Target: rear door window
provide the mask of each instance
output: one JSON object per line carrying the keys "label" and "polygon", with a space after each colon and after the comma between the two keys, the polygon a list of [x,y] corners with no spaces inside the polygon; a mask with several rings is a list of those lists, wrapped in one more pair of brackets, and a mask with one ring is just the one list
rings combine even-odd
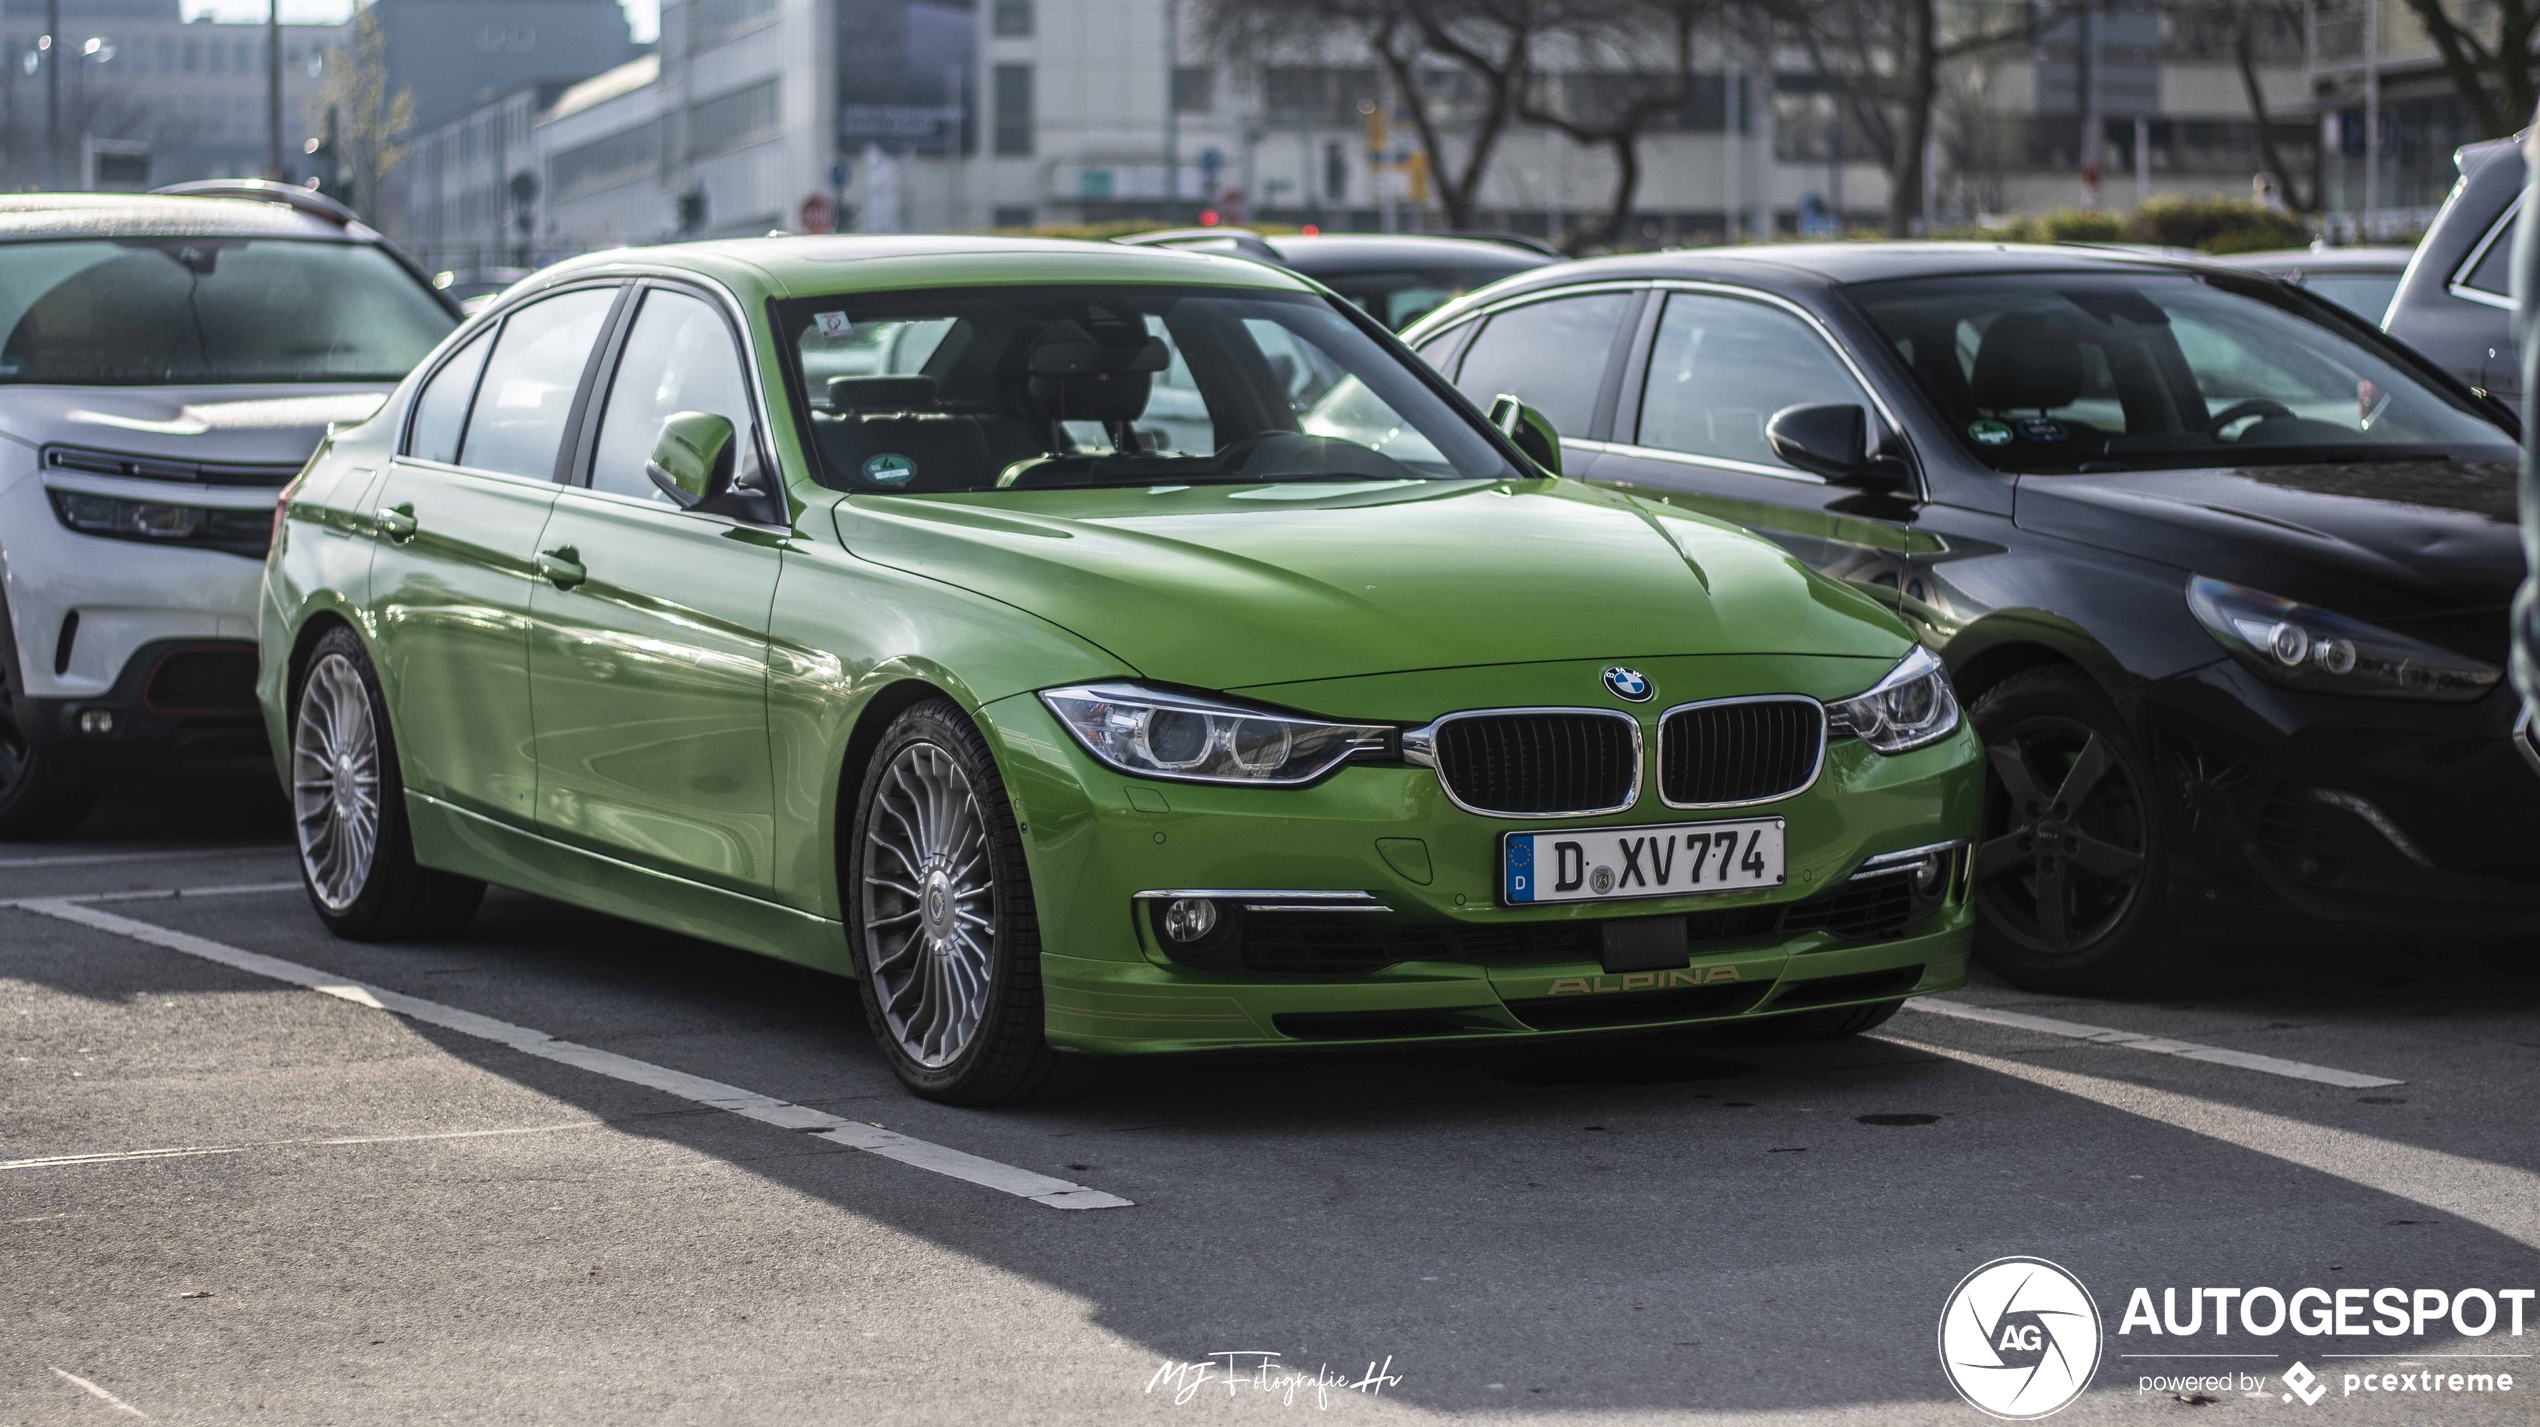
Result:
{"label": "rear door window", "polygon": [[2520,207],[2518,202],[2497,221],[2481,251],[2458,280],[2459,285],[2498,299],[2511,300],[2511,261]]}
{"label": "rear door window", "polygon": [[460,465],[534,479],[553,479],[570,411],[591,353],[619,293],[612,287],[577,290],[526,305],[507,316],[488,361],[464,432]]}
{"label": "rear door window", "polygon": [[408,451],[412,458],[446,464],[456,461],[470,402],[492,343],[490,330],[475,337],[431,377],[418,398]]}

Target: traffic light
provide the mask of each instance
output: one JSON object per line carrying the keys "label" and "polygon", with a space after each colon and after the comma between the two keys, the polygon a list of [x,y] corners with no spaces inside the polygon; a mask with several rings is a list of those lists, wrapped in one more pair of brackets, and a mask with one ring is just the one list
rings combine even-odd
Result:
{"label": "traffic light", "polygon": [[680,194],[677,199],[677,223],[680,234],[692,236],[703,231],[707,223],[708,212],[706,195],[702,187],[696,187]]}

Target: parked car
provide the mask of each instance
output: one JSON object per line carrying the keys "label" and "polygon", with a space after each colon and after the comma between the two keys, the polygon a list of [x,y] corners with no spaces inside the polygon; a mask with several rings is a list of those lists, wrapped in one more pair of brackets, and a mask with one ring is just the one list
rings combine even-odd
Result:
{"label": "parked car", "polygon": [[5,704],[0,706],[0,838],[38,837],[78,819],[103,778],[259,762],[265,757],[253,693],[257,576],[273,524],[276,491],[301,468],[331,422],[360,422],[458,320],[417,269],[329,200],[281,185],[226,183],[189,195],[34,194],[0,197],[0,440],[0,570],[5,570]]}
{"label": "parked car", "polygon": [[2412,346],[2459,379],[2515,405],[2522,399],[2522,375],[2512,327],[2511,252],[2516,221],[2521,211],[2525,169],[2518,139],[2500,139],[2464,146],[2454,156],[2461,175],[2418,246],[2382,325],[2390,335]]}
{"label": "parked car", "polygon": [[1356,304],[1397,332],[1448,300],[1511,275],[1564,261],[1559,253],[1538,242],[1513,235],[1428,235],[1332,234],[1270,237],[1239,228],[1191,228],[1136,235],[1115,241],[1136,245],[1163,246],[1244,257],[1277,264],[1308,275]]}
{"label": "parked car", "polygon": [[[1368,315],[1274,265],[1033,240],[789,238],[598,254],[550,269],[473,318],[368,422],[333,436],[290,496],[267,567],[261,696],[299,815],[302,872],[320,919],[365,939],[457,926],[490,880],[855,976],[882,1053],[918,1094],[977,1103],[1031,1093],[1069,1051],[1128,1052],[1361,1041],[1510,1039],[1705,1022],[1787,1037],[1851,1034],[1965,972],[1964,850],[1979,811],[1981,759],[1938,664],[1882,606],[1727,524],[1545,474],[1562,456],[1521,408],[1487,424]],[[1212,419],[1159,443],[1145,420],[1159,376],[1187,370]],[[1279,362],[1320,373],[1304,397]]]}
{"label": "parked car", "polygon": [[2299,285],[2377,325],[2382,324],[2415,249],[2403,246],[2382,246],[2297,248],[2238,254],[2210,259],[2224,265],[2250,269]]}
{"label": "parked car", "polygon": [[2517,702],[2502,682],[2508,601],[2524,567],[2514,522],[2514,416],[2320,297],[2254,274],[2069,248],[1863,243],[1722,250],[1587,261],[1520,278],[1432,315],[1406,338],[1478,403],[1512,392],[1544,412],[1585,480],[1750,526],[1895,609],[1946,662],[1988,748],[1992,776],[1975,876],[1979,954],[2016,983],[2055,990],[2166,987],[2193,975],[2178,930],[2446,932],[2540,928],[2540,788],[2509,742]]}

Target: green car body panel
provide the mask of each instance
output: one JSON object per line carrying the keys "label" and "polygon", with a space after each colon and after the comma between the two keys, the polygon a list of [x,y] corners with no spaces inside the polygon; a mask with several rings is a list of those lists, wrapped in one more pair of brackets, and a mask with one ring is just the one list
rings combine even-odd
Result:
{"label": "green car body panel", "polygon": [[[264,586],[260,690],[278,766],[288,769],[293,679],[318,632],[349,624],[369,647],[392,716],[418,861],[638,921],[850,975],[841,848],[878,729],[919,698],[949,695],[984,732],[1020,823],[1040,930],[1048,1037],[1061,1048],[1114,1052],[1289,1044],[1280,1016],[1388,1012],[1345,1039],[1541,1035],[1509,1003],[1723,984],[1762,988],[1735,1015],[1886,998],[1963,982],[1972,917],[1960,885],[1906,936],[1855,943],[1821,930],[1698,944],[1688,971],[1618,975],[1589,958],[1544,965],[1417,960],[1346,978],[1258,977],[1194,970],[1167,957],[1135,899],[1159,888],[1295,888],[1372,892],[1404,923],[1465,927],[1690,912],[1794,901],[1839,883],[1872,855],[1973,837],[1984,786],[1971,730],[1892,757],[1838,737],[1809,786],[1759,807],[1673,810],[1648,785],[1624,812],[1543,822],[1462,811],[1428,766],[1357,762],[1303,788],[1142,781],[1096,762],[1036,694],[1060,685],[1129,680],[1224,693],[1324,717],[1412,726],[1460,710],[1546,706],[1624,709],[1653,751],[1663,710],[1693,700],[1768,693],[1838,700],[1869,690],[1912,646],[1893,614],[1765,541],[1711,518],[1560,478],[846,494],[814,479],[770,304],[833,293],[1094,282],[1316,292],[1303,278],[1237,260],[1097,246],[962,240],[760,240],[597,255],[542,273],[534,289],[659,279],[722,298],[747,347],[788,523],[719,520],[555,483],[469,473],[398,454],[429,361],[370,422],[333,433],[286,496]],[[1707,896],[1511,907],[1500,904],[1502,833],[1784,817],[1787,884]],[[1657,697],[1627,704],[1599,684],[1615,663],[1646,673]],[[1876,994],[1804,996],[1809,981],[1877,981]],[[1648,1022],[1717,1018],[1717,1011],[1652,1010]],[[445,351],[487,329],[480,316]]]}

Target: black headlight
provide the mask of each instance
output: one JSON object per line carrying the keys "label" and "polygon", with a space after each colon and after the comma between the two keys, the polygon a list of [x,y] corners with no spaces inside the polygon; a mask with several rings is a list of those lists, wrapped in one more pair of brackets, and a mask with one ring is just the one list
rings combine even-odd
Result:
{"label": "black headlight", "polygon": [[155,501],[137,501],[82,492],[55,489],[48,492],[58,518],[65,527],[87,535],[149,543],[214,549],[262,559],[272,539],[272,513],[265,509],[222,509]]}
{"label": "black headlight", "polygon": [[2199,621],[2239,662],[2278,684],[2321,692],[2463,703],[2483,697],[2503,676],[2496,666],[2327,610],[2200,575],[2188,583],[2188,603]]}

